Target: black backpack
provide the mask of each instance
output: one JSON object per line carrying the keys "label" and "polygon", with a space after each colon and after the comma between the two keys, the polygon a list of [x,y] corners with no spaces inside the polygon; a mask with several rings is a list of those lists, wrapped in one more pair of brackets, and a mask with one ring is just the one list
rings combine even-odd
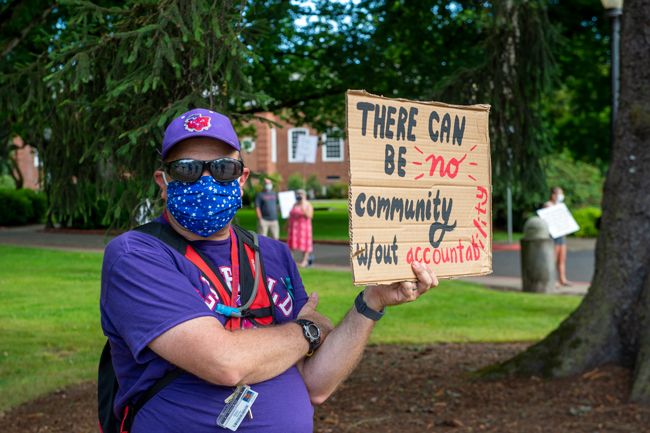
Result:
{"label": "black backpack", "polygon": [[[98,406],[99,428],[102,433],[129,433],[136,414],[144,405],[148,401],[171,382],[185,372],[181,369],[177,368],[168,372],[153,384],[151,388],[144,392],[134,404],[128,404],[124,409],[120,418],[116,416],[113,409],[116,396],[119,386],[112,362],[110,341],[106,341],[101,355],[98,370]],[[254,278],[248,260],[240,260],[240,267],[243,267],[241,275],[242,296],[250,298],[252,294],[252,288],[261,277],[269,299],[271,295],[266,284],[266,276],[259,255],[259,247],[257,234],[233,225],[239,241],[241,251],[243,251],[243,244],[250,246],[258,255],[256,262],[261,267],[256,273],[257,278]],[[134,229],[158,238],[184,255],[188,242],[168,225],[157,222],[150,222]],[[245,311],[253,321],[255,316],[271,315],[275,324],[274,310],[272,306],[267,309]],[[214,267],[209,260],[201,254],[203,260],[211,267]],[[222,274],[215,272],[216,276],[220,278]],[[222,280],[221,284],[226,286]]]}
{"label": "black backpack", "polygon": [[98,371],[98,405],[99,427],[101,433],[129,433],[136,414],[143,405],[161,390],[184,372],[183,370],[177,368],[168,372],[161,378],[155,382],[153,386],[142,395],[135,404],[126,406],[120,419],[114,413],[113,409],[116,395],[119,387],[112,362],[110,342],[108,340],[103,349],[100,359]]}

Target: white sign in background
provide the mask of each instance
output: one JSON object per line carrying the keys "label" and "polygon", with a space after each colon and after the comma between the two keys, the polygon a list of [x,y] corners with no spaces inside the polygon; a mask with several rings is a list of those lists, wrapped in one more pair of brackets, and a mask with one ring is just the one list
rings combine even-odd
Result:
{"label": "white sign in background", "polygon": [[287,219],[291,210],[296,202],[296,198],[295,191],[283,191],[278,193],[278,197],[281,213],[282,219]]}
{"label": "white sign in background", "polygon": [[317,151],[318,137],[316,136],[300,135],[298,138],[296,151],[295,156],[295,162],[314,163],[316,162],[316,155]]}
{"label": "white sign in background", "polygon": [[536,211],[539,217],[547,223],[551,237],[555,239],[578,231],[580,228],[565,204],[563,202],[552,206],[540,209]]}

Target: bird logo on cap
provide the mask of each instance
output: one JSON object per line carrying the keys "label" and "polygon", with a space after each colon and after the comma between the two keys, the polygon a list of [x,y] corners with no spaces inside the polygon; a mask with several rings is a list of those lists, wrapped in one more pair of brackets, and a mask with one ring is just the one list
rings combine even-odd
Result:
{"label": "bird logo on cap", "polygon": [[199,132],[207,130],[211,127],[211,119],[209,116],[205,116],[200,114],[193,114],[186,119],[184,123],[185,130],[192,132]]}

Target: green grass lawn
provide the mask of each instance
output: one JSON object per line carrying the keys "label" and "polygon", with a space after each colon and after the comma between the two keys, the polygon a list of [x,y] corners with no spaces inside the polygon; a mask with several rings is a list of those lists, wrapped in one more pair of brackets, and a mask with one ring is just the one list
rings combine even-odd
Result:
{"label": "green grass lawn", "polygon": [[[102,255],[98,253],[77,253],[13,247],[0,245],[0,411],[62,386],[95,378],[97,365],[104,338],[100,329],[98,304]],[[372,343],[402,343],[531,341],[542,337],[557,326],[581,301],[576,297],[539,295],[492,291],[473,284],[456,281],[443,281],[440,286],[416,303],[389,309],[372,336]],[[359,289],[352,286],[350,272],[307,269],[302,272],[305,284],[309,291],[318,290],[320,297],[320,310],[335,321],[339,321],[350,307]]]}
{"label": "green grass lawn", "polygon": [[95,253],[75,253],[59,252],[37,249],[0,246],[0,412],[8,407],[64,385],[96,378],[96,365],[103,342],[103,338],[100,328],[98,303],[102,254]]}
{"label": "green grass lawn", "polygon": [[[498,230],[494,230],[496,231],[493,231],[493,241],[495,242],[499,242],[503,243],[508,241],[508,235],[507,231]],[[521,238],[522,238],[523,234],[524,233],[518,232],[513,232],[512,237],[513,243],[518,243]]]}
{"label": "green grass lawn", "polygon": [[[377,325],[371,337],[371,343],[380,344],[454,342],[497,342],[530,341],[541,339],[558,325],[581,301],[580,297],[555,296],[491,290],[476,284],[453,280],[441,280],[440,286],[414,303],[391,308]],[[334,321],[340,320],[351,305],[354,297],[362,289],[352,286],[350,273],[309,269],[302,272],[305,285],[309,291],[317,291],[320,296],[319,309]]]}
{"label": "green grass lawn", "polygon": [[[313,200],[311,202],[315,209],[313,223],[313,239],[316,241],[349,241],[349,227],[348,204],[347,200]],[[257,222],[255,208],[245,208],[238,211],[236,219],[237,223],[243,227],[252,230],[256,230]],[[507,242],[508,236],[506,231],[497,230],[493,232],[493,241],[502,243]],[[281,237],[286,239],[286,231],[287,221],[280,219],[281,233]],[[513,232],[513,242],[517,244],[523,235],[521,232]]]}
{"label": "green grass lawn", "polygon": [[[347,208],[347,200],[315,200],[311,202],[314,208],[314,217],[312,222],[313,232],[313,239],[316,241],[348,241],[349,237],[348,233],[349,223]],[[256,212],[254,208],[243,208],[238,211],[235,220],[239,225],[250,230],[256,230],[257,222]],[[280,219],[281,237],[286,239],[287,220]]]}

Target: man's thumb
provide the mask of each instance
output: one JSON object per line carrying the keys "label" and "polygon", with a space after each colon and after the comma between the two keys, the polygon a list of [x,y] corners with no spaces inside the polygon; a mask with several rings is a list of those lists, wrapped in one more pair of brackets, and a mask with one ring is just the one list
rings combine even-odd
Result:
{"label": "man's thumb", "polygon": [[317,306],[318,302],[318,296],[316,292],[312,292],[309,297],[307,302],[303,308],[308,308],[311,310],[315,310]]}

